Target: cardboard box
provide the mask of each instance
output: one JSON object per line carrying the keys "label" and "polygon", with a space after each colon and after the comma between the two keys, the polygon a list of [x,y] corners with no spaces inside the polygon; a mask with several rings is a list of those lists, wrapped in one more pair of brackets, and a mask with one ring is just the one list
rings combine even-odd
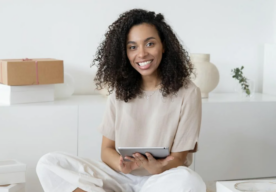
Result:
{"label": "cardboard box", "polygon": [[16,86],[12,86],[0,84],[0,104],[10,105],[13,104],[28,103],[41,102],[45,102],[54,101],[55,97],[55,86],[54,84],[44,85],[34,85]]}
{"label": "cardboard box", "polygon": [[64,75],[63,60],[59,60],[46,58],[47,59],[4,59],[0,60],[0,83],[7,85],[15,86],[26,85],[49,84],[56,84],[64,82]]}
{"label": "cardboard box", "polygon": [[0,163],[0,185],[4,185],[18,183],[25,183],[26,179],[25,177],[26,165],[16,160],[12,159],[10,160],[1,160]]}
{"label": "cardboard box", "polygon": [[13,184],[3,185],[1,186],[0,184],[0,192],[25,192],[25,183],[19,183],[17,184]]}

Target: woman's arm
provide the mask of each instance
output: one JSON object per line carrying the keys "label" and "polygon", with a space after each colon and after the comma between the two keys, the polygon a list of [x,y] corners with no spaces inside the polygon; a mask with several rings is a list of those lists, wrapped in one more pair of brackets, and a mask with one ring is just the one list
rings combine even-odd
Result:
{"label": "woman's arm", "polygon": [[105,163],[114,170],[119,172],[120,171],[119,166],[119,162],[120,156],[117,152],[115,148],[115,141],[109,139],[104,136],[103,136],[102,140],[101,153],[101,158],[104,163]]}

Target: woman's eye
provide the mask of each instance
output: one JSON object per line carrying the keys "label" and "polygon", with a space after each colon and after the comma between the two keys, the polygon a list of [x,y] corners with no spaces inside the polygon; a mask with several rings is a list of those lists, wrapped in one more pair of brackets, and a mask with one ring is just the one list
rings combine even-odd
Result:
{"label": "woman's eye", "polygon": [[155,44],[150,42],[146,45],[152,46],[151,45]]}
{"label": "woman's eye", "polygon": [[135,46],[130,46],[129,49],[135,49]]}

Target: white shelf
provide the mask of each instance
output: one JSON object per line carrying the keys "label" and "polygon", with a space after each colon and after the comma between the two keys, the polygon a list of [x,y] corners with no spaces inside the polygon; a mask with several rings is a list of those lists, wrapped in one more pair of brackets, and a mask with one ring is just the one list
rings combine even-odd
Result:
{"label": "white shelf", "polygon": [[206,103],[223,102],[276,102],[276,96],[266,94],[258,93],[254,93],[253,97],[247,97],[238,95],[240,94],[234,93],[211,93],[210,92],[209,97],[210,98],[202,99],[202,103]]}
{"label": "white shelf", "polygon": [[[0,103],[0,107],[3,106],[27,106],[25,105],[32,106],[66,106],[71,105],[75,106],[80,105],[92,105],[96,103],[101,102],[105,103],[107,99],[108,98],[101,95],[74,95],[69,98],[65,99],[60,99],[50,102],[31,103],[23,104],[19,104],[9,105]],[[235,102],[276,102],[276,96],[265,94],[259,93],[255,93],[253,97],[242,97],[235,93],[210,93],[208,98],[206,98],[202,99],[202,104],[206,103]]]}
{"label": "white shelf", "polygon": [[88,105],[92,105],[99,102],[105,102],[107,99],[108,98],[101,95],[74,95],[69,98],[63,99],[58,99],[54,101],[48,102],[31,103],[21,104],[8,105],[6,104],[0,103],[0,107],[3,106],[42,106],[69,106]]}

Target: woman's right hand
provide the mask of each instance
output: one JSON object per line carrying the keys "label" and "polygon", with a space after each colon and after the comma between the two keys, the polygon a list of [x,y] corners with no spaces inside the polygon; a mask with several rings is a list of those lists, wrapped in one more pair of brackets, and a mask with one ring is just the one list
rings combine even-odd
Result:
{"label": "woman's right hand", "polygon": [[120,172],[123,172],[121,173],[127,174],[136,169],[140,168],[140,167],[139,163],[135,161],[136,162],[130,161],[124,161],[122,156],[120,156],[119,161],[119,168]]}

